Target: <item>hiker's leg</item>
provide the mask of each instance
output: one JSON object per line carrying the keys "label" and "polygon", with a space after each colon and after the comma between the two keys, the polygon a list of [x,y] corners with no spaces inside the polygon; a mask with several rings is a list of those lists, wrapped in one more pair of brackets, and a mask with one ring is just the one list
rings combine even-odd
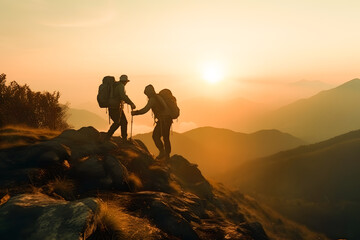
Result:
{"label": "hiker's leg", "polygon": [[163,155],[164,153],[164,146],[161,140],[161,131],[160,122],[159,120],[156,124],[156,125],[153,131],[152,137],[154,142],[156,146],[159,150],[160,154],[158,155]]}
{"label": "hiker's leg", "polygon": [[169,158],[171,150],[170,135],[170,131],[172,123],[172,119],[168,118],[170,119],[167,119],[163,120],[162,129],[162,133],[165,149],[165,155],[168,159]]}
{"label": "hiker's leg", "polygon": [[110,117],[113,121],[113,123],[107,133],[107,139],[111,139],[110,138],[119,127],[120,125],[120,110],[115,108],[109,108],[109,113]]}
{"label": "hiker's leg", "polygon": [[122,109],[120,121],[121,131],[121,135],[123,139],[127,139],[127,130],[128,122],[125,115],[123,110]]}

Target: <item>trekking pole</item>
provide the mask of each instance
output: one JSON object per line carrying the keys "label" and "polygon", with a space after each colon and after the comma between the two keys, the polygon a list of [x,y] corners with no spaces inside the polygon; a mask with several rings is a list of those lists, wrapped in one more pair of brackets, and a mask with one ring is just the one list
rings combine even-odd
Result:
{"label": "trekking pole", "polygon": [[133,123],[133,115],[131,115],[131,126],[130,139],[132,139]]}

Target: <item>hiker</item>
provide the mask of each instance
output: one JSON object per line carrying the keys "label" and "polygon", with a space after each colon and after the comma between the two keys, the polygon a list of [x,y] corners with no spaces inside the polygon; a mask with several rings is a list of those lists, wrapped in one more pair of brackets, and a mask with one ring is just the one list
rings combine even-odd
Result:
{"label": "hiker", "polygon": [[[154,88],[151,84],[145,87],[144,93],[148,98],[148,102],[145,107],[139,110],[133,111],[130,113],[133,115],[141,115],[147,113],[151,109],[153,112],[155,120],[155,127],[153,131],[152,137],[156,146],[159,150],[159,155],[155,158],[159,159],[164,158],[167,160],[170,158],[171,146],[169,136],[170,138],[170,129],[173,122],[172,118],[170,115],[169,110],[164,100],[156,93]],[[161,137],[164,137],[162,142]]]}
{"label": "hiker", "polygon": [[120,77],[120,81],[117,85],[114,90],[114,95],[117,100],[117,104],[111,107],[109,107],[109,115],[110,117],[113,121],[113,123],[108,131],[106,135],[106,140],[109,140],[116,130],[121,126],[121,135],[122,139],[127,140],[127,125],[128,123],[125,115],[123,109],[124,102],[130,105],[132,110],[136,108],[135,104],[134,104],[126,94],[125,90],[125,86],[129,81],[128,76],[126,75],[121,75]]}

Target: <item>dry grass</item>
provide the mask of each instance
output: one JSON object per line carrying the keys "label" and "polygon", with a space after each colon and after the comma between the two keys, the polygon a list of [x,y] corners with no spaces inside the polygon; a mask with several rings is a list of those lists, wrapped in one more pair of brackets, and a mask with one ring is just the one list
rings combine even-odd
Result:
{"label": "dry grass", "polygon": [[68,179],[62,178],[55,178],[55,180],[49,182],[43,189],[47,194],[58,196],[66,200],[74,200],[75,198],[75,186],[74,182]]}
{"label": "dry grass", "polygon": [[4,128],[0,129],[0,149],[8,148],[11,147],[27,145],[32,144],[43,141],[48,140],[57,136],[61,133],[60,132],[47,129],[37,129],[31,128],[24,126],[7,126]]}
{"label": "dry grass", "polygon": [[10,195],[8,194],[7,194],[1,198],[0,201],[0,206],[4,204],[10,199]]}
{"label": "dry grass", "polygon": [[147,219],[141,218],[136,217],[129,214],[122,208],[110,203],[102,202],[100,206],[100,213],[97,218],[97,230],[93,235],[89,237],[89,240],[106,239],[124,239],[133,240],[137,239],[152,240],[159,239],[160,230],[153,226]]}
{"label": "dry grass", "polygon": [[130,186],[133,191],[137,191],[143,188],[143,185],[141,179],[135,174],[134,173],[130,173],[128,179],[129,186]]}

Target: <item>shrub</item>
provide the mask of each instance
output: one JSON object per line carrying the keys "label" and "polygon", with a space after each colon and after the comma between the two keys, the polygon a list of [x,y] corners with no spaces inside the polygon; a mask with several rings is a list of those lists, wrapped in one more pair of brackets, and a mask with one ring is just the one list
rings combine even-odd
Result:
{"label": "shrub", "polygon": [[16,81],[12,81],[9,85],[6,85],[6,74],[0,74],[0,128],[9,125],[23,125],[35,128],[47,128],[53,130],[62,130],[69,127],[66,121],[66,113],[68,106],[59,104],[60,93],[55,91],[53,93],[45,92],[33,92],[28,85],[19,85]]}

